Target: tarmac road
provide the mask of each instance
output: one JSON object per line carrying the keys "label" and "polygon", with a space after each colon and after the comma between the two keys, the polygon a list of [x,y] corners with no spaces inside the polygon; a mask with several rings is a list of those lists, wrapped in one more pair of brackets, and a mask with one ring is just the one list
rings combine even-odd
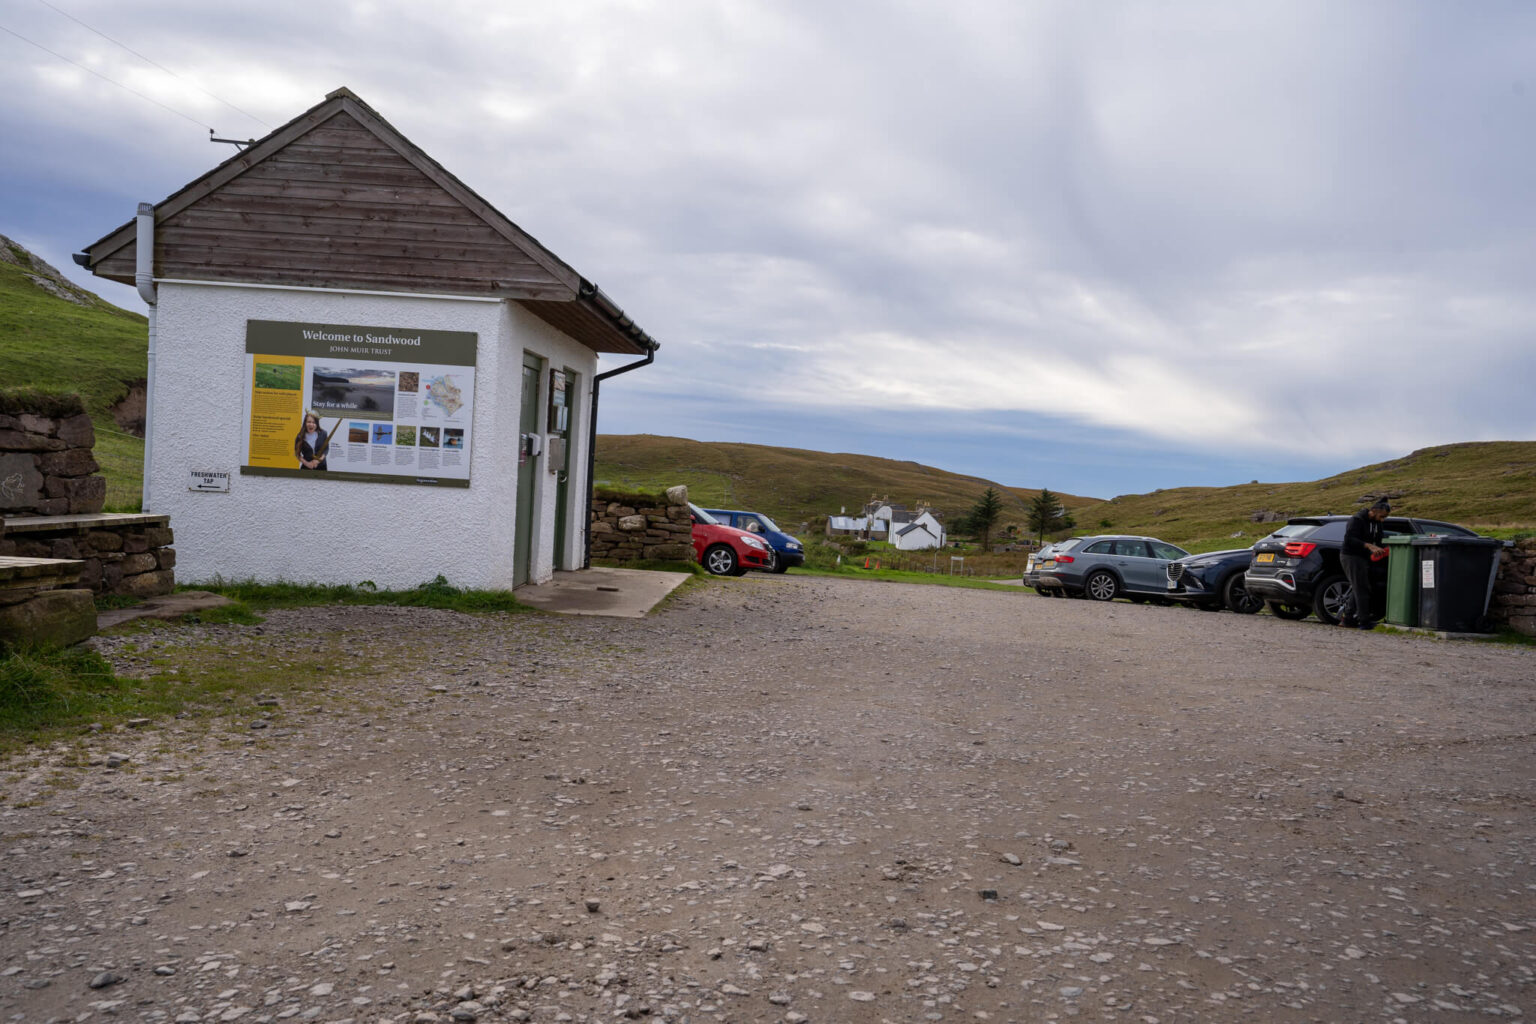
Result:
{"label": "tarmac road", "polygon": [[[218,658],[295,665],[293,685],[271,705],[236,707],[222,730],[191,718],[106,734],[0,765],[0,1019],[20,1021],[830,1021],[1452,1021],[1522,1016],[1536,1007],[1536,651],[1173,608],[1045,600],[1036,596],[789,575],[701,581],[641,620],[344,608],[274,612],[261,627],[180,626],[97,642],[128,673],[167,657],[190,673]],[[307,679],[304,663],[337,666]]]}

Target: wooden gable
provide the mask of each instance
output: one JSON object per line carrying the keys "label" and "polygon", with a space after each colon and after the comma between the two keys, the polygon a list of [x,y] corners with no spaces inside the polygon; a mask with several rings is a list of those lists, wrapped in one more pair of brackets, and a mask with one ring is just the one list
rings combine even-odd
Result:
{"label": "wooden gable", "polygon": [[[497,297],[525,302],[531,311],[596,351],[640,353],[656,344],[626,318],[616,318],[592,299],[602,293],[401,135],[346,88],[330,94],[326,101],[263,138],[155,206],[155,278]],[[133,221],[87,248],[86,265],[99,276],[130,284],[135,280],[136,232]]]}

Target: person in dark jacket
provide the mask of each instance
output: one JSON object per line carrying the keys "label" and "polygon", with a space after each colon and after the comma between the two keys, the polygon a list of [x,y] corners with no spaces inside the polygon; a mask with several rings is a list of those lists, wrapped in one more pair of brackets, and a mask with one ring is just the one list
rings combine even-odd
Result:
{"label": "person in dark jacket", "polygon": [[1353,514],[1347,524],[1343,538],[1340,557],[1341,565],[1351,587],[1350,599],[1342,610],[1339,625],[1350,628],[1373,629],[1370,565],[1373,557],[1386,552],[1382,544],[1382,524],[1390,512],[1390,505],[1384,497],[1369,507]]}
{"label": "person in dark jacket", "polygon": [[321,428],[318,414],[306,411],[301,429],[295,440],[295,454],[303,470],[327,471],[326,458],[329,438],[327,432]]}

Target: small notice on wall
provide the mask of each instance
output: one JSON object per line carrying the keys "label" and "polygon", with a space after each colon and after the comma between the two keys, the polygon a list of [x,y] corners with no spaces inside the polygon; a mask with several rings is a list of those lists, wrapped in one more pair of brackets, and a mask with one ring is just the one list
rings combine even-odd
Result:
{"label": "small notice on wall", "polygon": [[1420,583],[1421,589],[1428,590],[1435,588],[1435,562],[1427,559],[1420,561],[1421,582]]}
{"label": "small notice on wall", "polygon": [[476,333],[250,320],[247,331],[248,425],[243,473],[343,480],[468,487],[477,337]]}
{"label": "small notice on wall", "polygon": [[230,488],[230,473],[226,471],[189,470],[188,489],[192,491],[209,492],[228,492]]}

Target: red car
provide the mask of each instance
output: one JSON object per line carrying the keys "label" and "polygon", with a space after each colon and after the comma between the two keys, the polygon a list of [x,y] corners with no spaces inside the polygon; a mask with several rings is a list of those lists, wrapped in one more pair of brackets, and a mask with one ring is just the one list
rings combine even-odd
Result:
{"label": "red car", "polygon": [[764,539],[754,534],[722,524],[702,509],[690,503],[692,518],[692,544],[696,559],[710,574],[740,576],[750,569],[771,570],[773,563],[773,551]]}

